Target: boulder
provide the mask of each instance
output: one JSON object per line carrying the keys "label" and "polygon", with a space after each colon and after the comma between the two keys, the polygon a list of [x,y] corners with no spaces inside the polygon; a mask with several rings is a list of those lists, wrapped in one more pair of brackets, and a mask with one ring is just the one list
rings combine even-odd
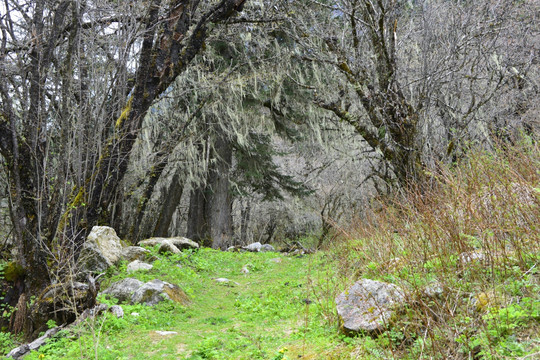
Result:
{"label": "boulder", "polygon": [[149,270],[153,268],[153,265],[139,261],[140,260],[136,260],[134,261],[133,261],[127,265],[127,272],[133,272],[143,270]]}
{"label": "boulder", "polygon": [[168,240],[166,240],[161,243],[161,244],[158,251],[161,255],[162,254],[168,253],[175,254],[182,252],[180,250],[177,246],[175,246],[173,242]]}
{"label": "boulder", "polygon": [[94,226],[83,245],[80,254],[78,264],[78,269],[84,273],[99,273],[104,271],[115,264],[121,258],[122,252],[122,246],[121,242],[113,228],[105,226]]}
{"label": "boulder", "polygon": [[113,297],[118,299],[120,303],[124,303],[130,301],[133,295],[144,283],[139,280],[132,278],[126,278],[114,283],[108,288],[101,293],[109,297]]}
{"label": "boulder", "polygon": [[199,245],[195,242],[187,238],[183,237],[175,237],[167,238],[153,237],[155,238],[150,238],[139,242],[139,245],[152,247],[156,245],[160,245],[164,242],[169,241],[180,250],[189,249],[198,249]]}
{"label": "boulder", "polygon": [[337,311],[342,324],[342,330],[347,334],[352,334],[360,332],[379,332],[383,330],[392,316],[394,308],[404,303],[404,296],[402,290],[398,287],[392,284],[366,279],[362,279],[354,284],[350,289],[342,293],[336,297],[336,301]]}
{"label": "boulder", "polygon": [[137,260],[141,260],[141,261],[152,258],[151,253],[149,250],[139,246],[129,246],[122,249],[121,257],[127,261],[130,262]]}
{"label": "boulder", "polygon": [[139,303],[152,306],[164,300],[170,300],[183,305],[187,305],[189,303],[189,299],[182,289],[175,285],[156,279],[155,279],[146,283],[136,290],[131,299],[131,303],[134,304]]}

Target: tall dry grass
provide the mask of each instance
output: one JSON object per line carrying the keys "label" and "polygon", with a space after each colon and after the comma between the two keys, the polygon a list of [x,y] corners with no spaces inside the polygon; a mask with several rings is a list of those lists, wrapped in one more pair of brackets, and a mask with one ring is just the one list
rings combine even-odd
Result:
{"label": "tall dry grass", "polygon": [[[442,167],[435,173],[426,173],[427,182],[409,189],[400,197],[384,202],[382,207],[367,220],[359,221],[343,233],[349,234],[341,241],[336,241],[329,252],[337,267],[336,278],[350,282],[363,277],[390,282],[400,286],[407,295],[407,307],[396,316],[389,332],[374,343],[384,348],[381,357],[443,359],[503,358],[508,354],[535,354],[534,346],[540,346],[538,316],[540,305],[539,267],[540,253],[540,150],[538,144],[524,142],[516,146],[501,146],[490,152],[471,150],[468,157],[453,167]],[[517,324],[503,324],[501,318],[511,310],[519,313],[506,320]]]}

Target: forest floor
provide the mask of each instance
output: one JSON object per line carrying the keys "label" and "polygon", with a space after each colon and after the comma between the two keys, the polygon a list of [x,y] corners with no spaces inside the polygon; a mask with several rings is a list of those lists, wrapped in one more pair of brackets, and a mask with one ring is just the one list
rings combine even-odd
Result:
{"label": "forest floor", "polygon": [[[134,277],[144,282],[159,279],[180,286],[192,301],[187,307],[166,300],[153,307],[138,305],[122,305],[125,316],[119,319],[108,313],[61,332],[57,337],[24,359],[30,360],[53,359],[163,359],[208,360],[249,359],[282,360],[305,359],[540,359],[540,353],[540,156],[540,145],[528,143],[516,147],[501,149],[491,153],[473,152],[460,163],[442,169],[436,174],[425,172],[429,180],[423,189],[412,189],[393,202],[380,203],[372,218],[361,220],[346,229],[337,229],[335,237],[327,241],[325,250],[310,255],[294,256],[278,253],[223,252],[205,248],[173,255],[159,255],[154,248],[154,269],[127,274],[125,262],[108,271],[102,282],[102,289],[123,278]],[[385,331],[379,334],[350,337],[341,334],[335,308],[335,296],[360,278],[384,281],[401,287],[405,294],[405,304],[387,324]],[[10,340],[9,334],[0,332],[0,352]],[[99,297],[99,301],[112,306],[114,301]],[[228,283],[217,282],[216,278],[228,278]],[[307,239],[300,239],[308,246]]]}

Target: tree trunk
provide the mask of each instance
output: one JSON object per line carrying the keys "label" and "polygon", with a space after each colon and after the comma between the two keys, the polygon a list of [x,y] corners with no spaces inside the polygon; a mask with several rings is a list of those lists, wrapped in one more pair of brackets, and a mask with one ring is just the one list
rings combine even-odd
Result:
{"label": "tree trunk", "polygon": [[153,232],[153,236],[161,237],[165,237],[169,236],[169,228],[174,214],[180,202],[183,192],[183,184],[180,180],[179,172],[176,172],[169,186],[163,195],[161,209],[159,212],[159,217],[155,225]]}
{"label": "tree trunk", "polygon": [[230,185],[229,174],[232,163],[232,147],[229,141],[222,136],[219,136],[214,145],[214,155],[215,163],[210,167],[208,179],[208,203],[206,208],[209,225],[209,235],[212,240],[212,247],[223,250],[230,246],[232,238],[232,198],[230,190]]}
{"label": "tree trunk", "polygon": [[211,246],[214,248],[224,249],[231,243],[232,235],[232,197],[230,191],[229,173],[231,168],[232,160],[232,147],[230,143],[223,135],[219,135],[215,141],[210,157],[211,161],[207,175],[206,182],[191,191],[190,204],[188,220],[187,236],[205,246]]}
{"label": "tree trunk", "polygon": [[187,225],[187,237],[204,246],[210,246],[212,245],[208,237],[208,226],[206,216],[206,208],[207,204],[204,191],[205,191],[205,186],[198,186],[193,188],[190,195],[190,201]]}

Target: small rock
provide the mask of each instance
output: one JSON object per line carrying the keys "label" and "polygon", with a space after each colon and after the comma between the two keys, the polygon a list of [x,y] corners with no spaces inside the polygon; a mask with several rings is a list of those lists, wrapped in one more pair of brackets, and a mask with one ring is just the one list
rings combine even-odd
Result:
{"label": "small rock", "polygon": [[423,292],[427,297],[434,298],[442,296],[444,292],[443,286],[438,282],[434,282],[432,283],[427,285],[424,290]]}
{"label": "small rock", "polygon": [[248,265],[244,265],[241,270],[242,273],[244,274],[248,274],[250,272],[248,268]]}
{"label": "small rock", "polygon": [[282,258],[273,258],[271,259],[270,260],[270,261],[276,263],[280,263],[282,262]]}
{"label": "small rock", "polygon": [[163,336],[172,335],[178,334],[178,332],[174,331],[154,331],[158,334]]}
{"label": "small rock", "polygon": [[484,253],[480,251],[470,251],[472,252],[467,252],[459,254],[459,260],[462,265],[465,265],[474,261],[478,261],[480,262],[486,260],[486,257]]}
{"label": "small rock", "polygon": [[274,252],[276,251],[274,247],[272,245],[268,244],[264,244],[264,246],[263,244],[260,251],[265,252]]}
{"label": "small rock", "polygon": [[236,245],[235,246],[231,246],[225,251],[232,252],[242,252],[246,251],[241,247],[243,246]]}
{"label": "small rock", "polygon": [[345,333],[355,333],[363,331],[370,332],[383,330],[393,313],[393,307],[404,303],[404,296],[402,290],[398,287],[392,284],[367,279],[363,279],[355,283],[351,288],[336,297],[336,303],[337,311],[342,323],[342,328]]}
{"label": "small rock", "polygon": [[215,278],[214,280],[219,283],[230,286],[232,286],[232,284],[236,285],[240,285],[240,284],[229,279],[225,278]]}
{"label": "small rock", "polygon": [[180,249],[176,246],[175,246],[173,242],[168,240],[166,240],[161,243],[161,244],[158,251],[161,255],[162,254],[168,253],[175,254],[181,253]]}
{"label": "small rock", "polygon": [[127,265],[127,273],[132,272],[144,270],[151,270],[153,267],[153,265],[142,262],[138,260],[135,260]]}
{"label": "small rock", "polygon": [[132,312],[130,315],[134,317],[139,317],[140,315],[140,314],[136,312]]}
{"label": "small rock", "polygon": [[109,312],[110,312],[116,316],[118,318],[123,318],[124,316],[124,312],[121,306],[117,305],[114,305],[109,308]]}
{"label": "small rock", "polygon": [[109,309],[109,306],[106,304],[99,304],[90,310],[89,316],[95,317],[101,315],[101,314]]}
{"label": "small rock", "polygon": [[144,283],[137,279],[131,278],[126,278],[122,280],[114,283],[108,288],[101,293],[111,297],[117,298],[120,304],[126,302],[130,299],[137,289],[139,289]]}
{"label": "small rock", "polygon": [[257,242],[250,244],[242,248],[244,249],[253,252],[257,252],[261,251],[262,247],[263,247],[261,243],[260,242]]}

